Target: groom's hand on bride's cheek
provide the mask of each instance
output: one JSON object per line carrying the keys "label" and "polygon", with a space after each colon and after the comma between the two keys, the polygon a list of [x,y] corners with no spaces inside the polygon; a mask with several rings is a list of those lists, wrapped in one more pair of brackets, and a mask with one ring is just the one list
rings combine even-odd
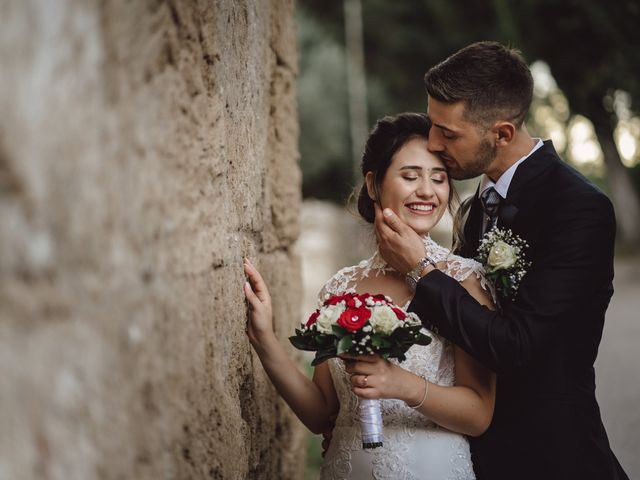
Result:
{"label": "groom's hand on bride's cheek", "polygon": [[405,274],[414,268],[425,255],[425,247],[423,242],[419,235],[410,227],[403,222],[392,210],[387,208],[383,211],[377,203],[375,203],[375,227],[379,250],[386,262],[399,272]]}

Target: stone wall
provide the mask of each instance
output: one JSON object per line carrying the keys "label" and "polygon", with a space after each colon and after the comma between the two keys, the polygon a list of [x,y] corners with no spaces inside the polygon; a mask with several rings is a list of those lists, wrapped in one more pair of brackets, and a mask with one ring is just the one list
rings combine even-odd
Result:
{"label": "stone wall", "polygon": [[177,479],[302,478],[304,430],[273,390],[246,339],[241,259],[246,254],[263,270],[273,292],[277,332],[284,340],[299,319],[299,265],[290,248],[298,233],[300,175],[297,163],[297,124],[294,86],[297,64],[292,0],[93,0],[0,0],[0,479]]}

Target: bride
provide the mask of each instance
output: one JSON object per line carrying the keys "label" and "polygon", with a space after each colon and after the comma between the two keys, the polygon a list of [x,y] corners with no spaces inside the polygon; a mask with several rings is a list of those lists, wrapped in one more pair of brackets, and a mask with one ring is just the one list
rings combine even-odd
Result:
{"label": "bride", "polygon": [[[274,386],[307,428],[316,434],[324,432],[337,412],[329,447],[321,471],[321,479],[475,479],[466,435],[480,436],[491,423],[495,399],[495,375],[463,351],[435,333],[429,332],[433,340],[428,346],[414,345],[407,353],[407,359],[401,363],[376,356],[329,359],[315,368],[312,380],[308,379],[289,358],[273,332],[271,302],[267,288],[260,274],[249,261],[245,260],[244,268],[249,280],[244,287],[251,311],[247,332],[250,340]],[[476,300],[490,308],[493,304],[478,263],[452,254],[431,239],[429,233],[450,205],[454,192],[445,168],[440,160],[426,150],[430,120],[423,114],[405,113],[379,120],[368,138],[362,160],[364,184],[358,198],[358,211],[367,222],[374,223],[375,207],[390,208],[423,238],[426,252],[442,271],[458,280]],[[321,290],[319,300],[347,292],[385,294],[406,310],[414,293],[404,276],[394,271],[377,252],[371,258],[337,272]],[[384,447],[363,451],[357,408],[359,399],[381,399],[383,421]]]}

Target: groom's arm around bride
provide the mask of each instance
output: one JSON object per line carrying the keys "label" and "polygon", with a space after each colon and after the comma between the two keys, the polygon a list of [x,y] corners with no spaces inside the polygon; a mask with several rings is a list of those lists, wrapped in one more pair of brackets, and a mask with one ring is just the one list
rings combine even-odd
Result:
{"label": "groom's arm around bride", "polygon": [[[479,190],[473,198],[457,253],[469,257],[476,256],[482,234],[495,223],[529,243],[525,253],[530,265],[513,299],[501,299],[500,311],[490,311],[477,303],[456,281],[427,265],[423,271],[410,309],[416,312],[427,327],[442,334],[498,374],[495,416],[487,433],[472,441],[473,462],[478,479],[623,479],[627,477],[611,451],[595,397],[594,363],[602,333],[605,314],[612,292],[615,219],[611,203],[603,193],[559,158],[551,143],[530,137],[523,122],[531,101],[532,81],[527,65],[517,52],[492,42],[483,42],[464,48],[427,72],[428,112],[434,126],[429,134],[428,149],[442,158],[454,178],[468,178],[483,174]],[[376,222],[381,254],[399,271],[409,271],[424,255],[413,233],[391,212],[379,213]],[[498,209],[483,209],[483,192],[491,187],[498,193]]]}

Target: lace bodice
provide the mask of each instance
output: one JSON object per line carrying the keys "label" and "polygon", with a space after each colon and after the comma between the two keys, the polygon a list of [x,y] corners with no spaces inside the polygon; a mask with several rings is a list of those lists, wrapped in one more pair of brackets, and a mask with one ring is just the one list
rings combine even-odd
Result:
{"label": "lace bodice", "polygon": [[[386,440],[384,448],[373,452],[371,459],[374,478],[418,478],[405,468],[410,443],[409,438],[417,431],[433,433],[440,430],[451,436],[454,454],[451,458],[458,465],[452,465],[451,470],[455,475],[446,478],[469,479],[473,477],[467,442],[463,436],[444,431],[425,416],[407,406],[403,401],[392,399],[383,399],[381,407]],[[346,473],[352,469],[351,456],[361,451],[358,412],[359,398],[352,393],[349,380],[342,359],[329,359],[329,367],[340,405],[334,433],[335,450],[329,452],[325,461],[322,478],[372,478],[359,476],[351,477]],[[450,386],[455,384],[453,347],[450,342],[432,332],[428,332],[433,341],[427,346],[414,345],[406,352],[406,360],[399,365],[437,385]],[[318,299],[320,303],[331,296],[355,292],[359,282],[372,275],[383,275],[392,270],[377,251],[372,257],[356,265],[341,269],[327,282],[321,291]],[[489,285],[484,279],[482,266],[476,261],[459,257],[435,242],[427,236],[424,240],[427,251],[439,265],[444,264],[444,273],[459,281],[463,281],[473,274],[479,279],[483,288],[488,289]],[[402,308],[408,308],[409,301]]]}
{"label": "lace bodice", "polygon": [[[338,271],[324,286],[320,292],[318,300],[320,304],[332,295],[354,292],[359,281],[372,275],[376,276],[393,270],[382,257],[377,250],[372,257],[362,261],[357,265],[346,267]],[[466,280],[472,273],[480,280],[482,288],[492,293],[491,284],[485,280],[483,266],[475,260],[462,257],[452,254],[450,250],[437,244],[429,235],[423,238],[426,251],[438,264],[444,263],[446,268],[442,271],[459,282]]]}

